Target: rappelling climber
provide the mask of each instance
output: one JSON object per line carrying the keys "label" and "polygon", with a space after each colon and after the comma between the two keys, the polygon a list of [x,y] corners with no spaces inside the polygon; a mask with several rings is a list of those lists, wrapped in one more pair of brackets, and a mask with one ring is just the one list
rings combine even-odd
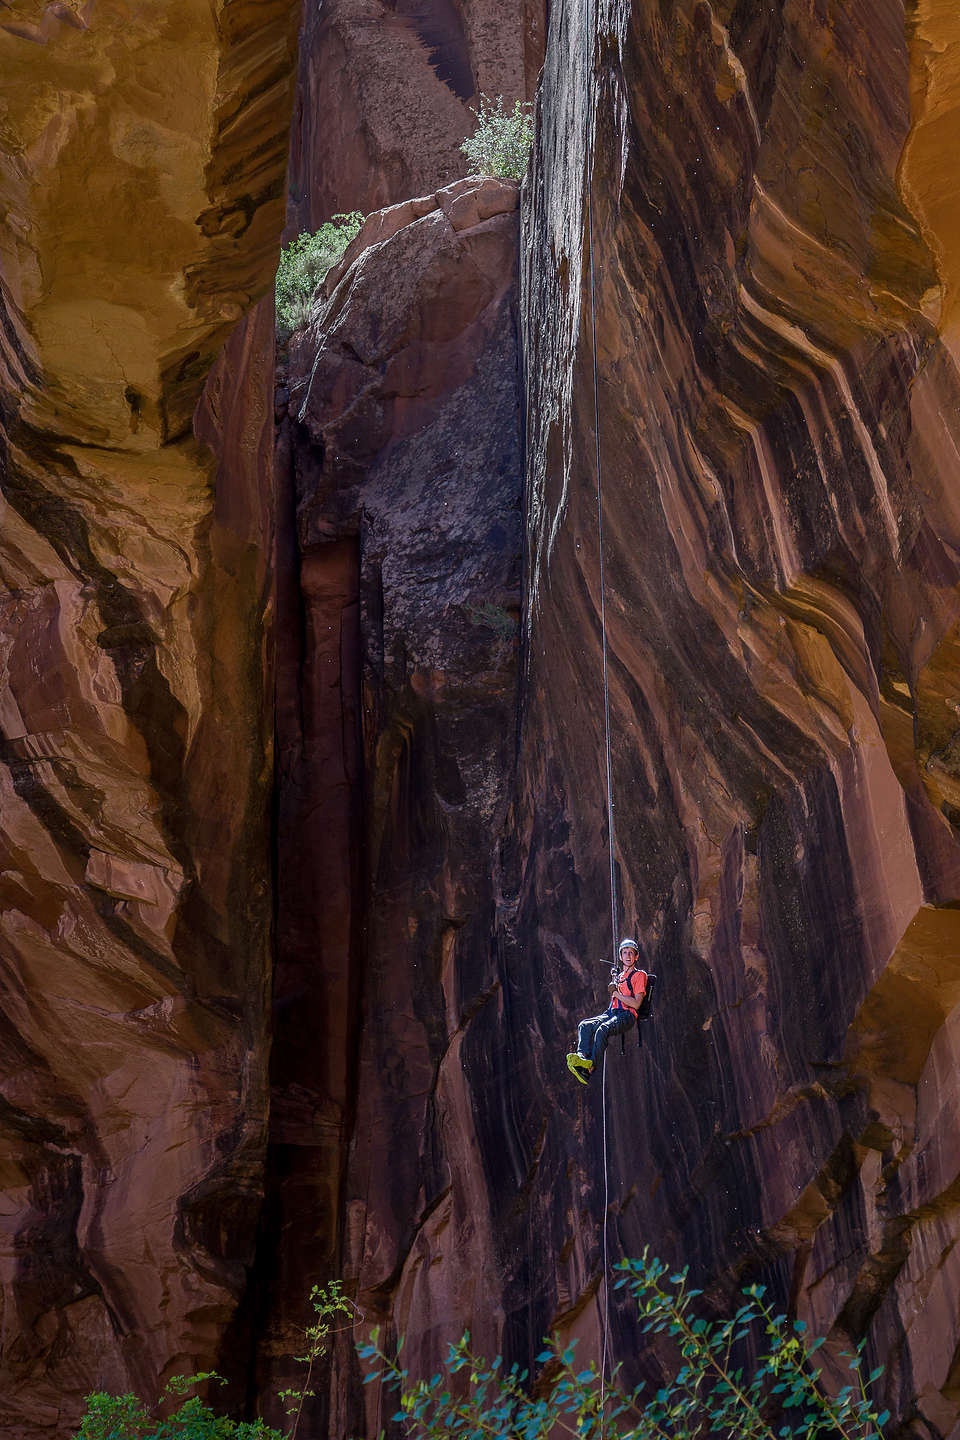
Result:
{"label": "rappelling climber", "polygon": [[638,966],[639,947],[635,939],[625,937],[620,944],[618,954],[619,966],[610,987],[612,991],[610,1005],[604,1013],[581,1021],[579,1025],[577,1050],[566,1055],[567,1066],[579,1082],[585,1085],[595,1068],[602,1061],[609,1039],[614,1035],[623,1034],[637,1023],[637,1013],[643,1004],[649,981],[648,974]]}

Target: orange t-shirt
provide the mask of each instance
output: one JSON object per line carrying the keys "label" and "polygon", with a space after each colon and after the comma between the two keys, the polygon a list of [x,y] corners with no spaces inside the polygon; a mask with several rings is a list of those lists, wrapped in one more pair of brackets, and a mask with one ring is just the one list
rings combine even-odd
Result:
{"label": "orange t-shirt", "polygon": [[635,1014],[631,1007],[624,1005],[619,998],[619,994],[628,995],[637,1000],[642,1000],[646,990],[647,978],[647,973],[638,967],[634,967],[625,973],[623,971],[618,978],[616,990],[611,998],[611,1006],[615,1009],[629,1010]]}

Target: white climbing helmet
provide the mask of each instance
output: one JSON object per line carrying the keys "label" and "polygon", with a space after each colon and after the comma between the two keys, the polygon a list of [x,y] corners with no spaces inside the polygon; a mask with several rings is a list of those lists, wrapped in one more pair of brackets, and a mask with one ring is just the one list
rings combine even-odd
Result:
{"label": "white climbing helmet", "polygon": [[638,943],[635,939],[627,937],[621,940],[618,950],[618,955],[622,954],[625,949],[632,948],[636,951],[638,956],[640,952]]}

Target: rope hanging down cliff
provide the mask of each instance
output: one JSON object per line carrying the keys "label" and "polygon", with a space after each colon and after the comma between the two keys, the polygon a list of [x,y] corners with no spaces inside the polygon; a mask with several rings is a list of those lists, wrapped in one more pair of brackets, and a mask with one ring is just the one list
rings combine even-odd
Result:
{"label": "rope hanging down cliff", "polygon": [[[595,0],[585,0],[585,65],[587,126],[586,159],[587,223],[595,440],[595,474],[596,482],[603,692],[611,929],[611,953],[617,953],[617,904],[615,858],[615,839],[607,633],[606,628],[601,449],[599,408],[592,184],[596,111],[594,103],[595,83],[595,56],[597,32]],[[605,1400],[609,1323],[609,1265],[608,1242],[609,1178],[606,1112],[606,1052],[604,1050],[601,1092],[604,1188],[603,1227],[603,1320],[601,1366],[601,1427]]]}

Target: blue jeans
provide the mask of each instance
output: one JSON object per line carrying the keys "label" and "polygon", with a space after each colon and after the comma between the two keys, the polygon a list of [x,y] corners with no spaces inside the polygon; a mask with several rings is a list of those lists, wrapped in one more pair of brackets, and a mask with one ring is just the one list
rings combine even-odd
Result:
{"label": "blue jeans", "polygon": [[603,1058],[609,1039],[628,1030],[636,1023],[633,1012],[626,1009],[609,1009],[603,1014],[583,1020],[579,1023],[577,1048],[579,1054],[599,1065]]}

